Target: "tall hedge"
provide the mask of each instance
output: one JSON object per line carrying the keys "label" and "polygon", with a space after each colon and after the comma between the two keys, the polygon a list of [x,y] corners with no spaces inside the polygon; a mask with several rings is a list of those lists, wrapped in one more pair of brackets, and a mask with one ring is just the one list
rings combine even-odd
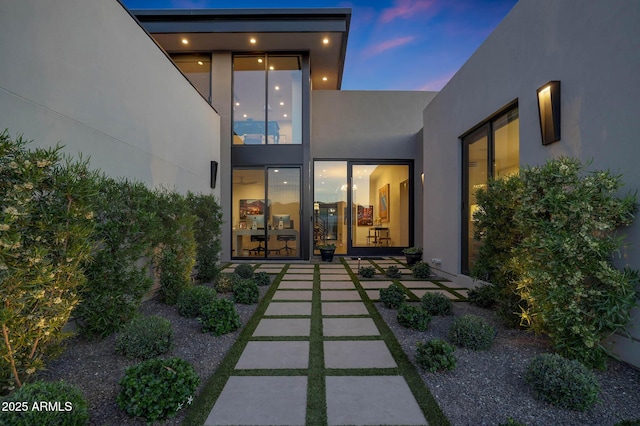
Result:
{"label": "tall hedge", "polygon": [[194,225],[194,234],[197,248],[196,261],[197,276],[200,281],[207,282],[213,282],[219,273],[218,263],[222,245],[221,243],[222,209],[215,197],[211,195],[195,194],[191,192],[187,194],[187,202],[189,203],[191,211],[196,217]]}

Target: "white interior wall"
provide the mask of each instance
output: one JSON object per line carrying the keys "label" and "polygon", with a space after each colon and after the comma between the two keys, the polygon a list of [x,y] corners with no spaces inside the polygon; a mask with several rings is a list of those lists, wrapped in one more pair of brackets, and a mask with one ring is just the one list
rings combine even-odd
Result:
{"label": "white interior wall", "polygon": [[69,154],[81,153],[91,157],[91,165],[112,176],[120,176],[142,181],[151,186],[163,186],[184,192],[188,190],[218,194],[219,190],[210,190],[210,160],[219,160],[219,116],[189,83],[117,0],[61,0],[54,2],[22,0],[0,3],[0,56],[3,60],[0,69],[0,129],[8,128],[13,136],[20,134],[34,141],[34,146],[51,146],[61,142]]}

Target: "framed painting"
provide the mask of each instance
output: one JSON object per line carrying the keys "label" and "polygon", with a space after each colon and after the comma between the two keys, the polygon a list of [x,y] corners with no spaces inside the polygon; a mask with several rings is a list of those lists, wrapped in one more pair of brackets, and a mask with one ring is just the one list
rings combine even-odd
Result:
{"label": "framed painting", "polygon": [[263,199],[240,199],[240,219],[245,220],[248,215],[265,215],[265,203]]}
{"label": "framed painting", "polygon": [[357,207],[357,226],[373,226],[373,205],[364,206],[359,204]]}
{"label": "framed painting", "polygon": [[378,215],[381,222],[389,222],[389,191],[390,185],[386,184],[379,189],[379,211]]}

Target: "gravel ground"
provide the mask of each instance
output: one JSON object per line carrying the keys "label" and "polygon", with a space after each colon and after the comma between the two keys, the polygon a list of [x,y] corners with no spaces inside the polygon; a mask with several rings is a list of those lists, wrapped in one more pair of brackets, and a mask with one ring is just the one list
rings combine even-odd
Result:
{"label": "gravel ground", "polygon": [[[475,314],[484,317],[499,330],[493,346],[489,351],[476,352],[462,348],[456,348],[457,368],[447,373],[430,373],[418,368],[421,376],[453,425],[497,425],[510,417],[528,425],[612,425],[621,420],[640,418],[640,372],[620,362],[610,361],[607,372],[595,372],[601,385],[601,403],[585,413],[559,409],[535,399],[522,378],[529,361],[538,354],[551,351],[547,340],[522,331],[505,329],[490,311],[472,306],[467,303],[454,303],[454,315]],[[41,377],[47,380],[61,379],[79,386],[90,405],[91,425],[145,425],[144,421],[130,417],[118,407],[115,401],[119,390],[118,381],[123,377],[125,368],[138,362],[115,353],[114,348],[115,335],[100,341],[87,341],[79,337],[68,340],[66,352],[50,363],[47,370],[41,373]],[[142,304],[141,311],[145,315],[160,315],[170,320],[173,325],[175,342],[174,349],[168,356],[178,356],[192,363],[203,383],[217,368],[241,331],[218,337],[201,333],[198,320],[179,317],[175,308],[150,300]],[[386,309],[381,303],[376,303],[377,308],[414,364],[416,342],[436,337],[446,338],[453,317],[434,317],[427,332],[420,332],[404,328],[397,323],[395,310]],[[236,305],[243,324],[247,323],[258,305]],[[160,425],[178,425],[184,417],[182,413]],[[260,287],[261,299],[268,287]]]}
{"label": "gravel ground", "polygon": [[[579,412],[557,408],[535,399],[523,379],[528,364],[536,355],[552,351],[548,340],[520,330],[506,329],[492,311],[476,307],[466,303],[454,303],[454,316],[474,314],[484,317],[499,331],[491,349],[487,351],[475,351],[456,347],[457,366],[453,371],[442,373],[430,373],[418,367],[420,375],[453,425],[497,425],[511,418],[527,425],[612,425],[622,420],[640,419],[640,371],[620,362],[611,359],[606,372],[595,372],[601,386],[600,403],[586,412]],[[447,339],[448,331],[454,317],[434,317],[426,332],[411,330],[399,325],[396,318],[397,311],[388,309],[381,303],[376,303],[377,308],[415,366],[416,342],[438,337]]]}
{"label": "gravel ground", "polygon": [[[124,376],[125,368],[139,362],[115,353],[115,334],[101,341],[89,341],[77,336],[69,340],[65,352],[55,360],[49,363],[47,370],[39,375],[46,380],[57,380],[62,379],[79,387],[90,406],[90,424],[102,426],[125,425],[146,425],[145,421],[131,417],[117,406],[116,397],[120,390],[118,382]],[[218,337],[201,332],[201,326],[197,319],[190,319],[179,316],[175,308],[153,300],[142,303],[141,310],[142,315],[158,315],[167,319],[172,323],[174,334],[174,349],[165,357],[179,357],[191,363],[201,380],[197,393],[220,364],[242,330],[242,328],[232,333]],[[258,305],[247,305],[235,304],[244,327],[255,311]],[[184,410],[175,417],[155,424],[162,425],[179,425],[186,414]],[[260,287],[260,299],[263,297],[269,287]]]}

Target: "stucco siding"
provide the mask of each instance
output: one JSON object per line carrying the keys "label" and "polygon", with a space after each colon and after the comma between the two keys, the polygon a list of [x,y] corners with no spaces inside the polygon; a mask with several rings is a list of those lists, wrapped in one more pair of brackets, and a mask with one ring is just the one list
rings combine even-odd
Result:
{"label": "stucco siding", "polygon": [[213,108],[202,98],[119,2],[95,0],[62,0],[54,2],[24,0],[0,3],[0,59],[0,128],[8,128],[13,136],[20,134],[34,141],[34,146],[66,145],[64,151],[71,154],[81,153],[91,157],[91,165],[112,176],[120,176],[142,181],[152,186],[163,186],[183,192],[189,190],[209,193],[210,160],[219,160],[219,117]]}

